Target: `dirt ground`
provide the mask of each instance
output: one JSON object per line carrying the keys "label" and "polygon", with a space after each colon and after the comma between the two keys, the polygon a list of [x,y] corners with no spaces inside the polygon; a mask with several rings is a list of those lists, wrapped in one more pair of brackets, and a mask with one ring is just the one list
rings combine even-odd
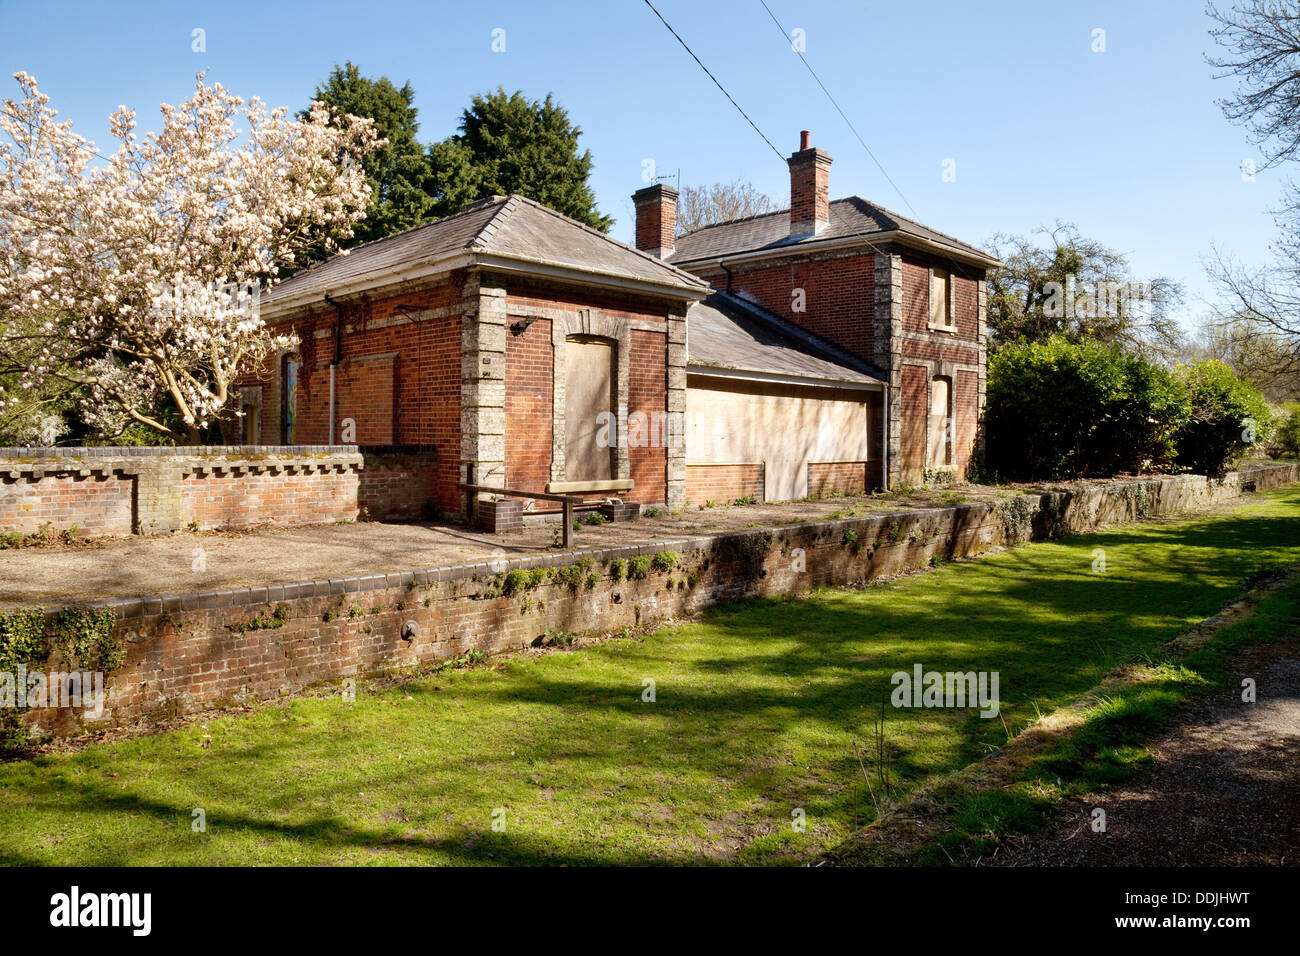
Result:
{"label": "dirt ground", "polygon": [[[522,533],[499,535],[480,533],[455,524],[362,522],[288,528],[267,526],[243,531],[179,532],[171,535],[100,538],[0,550],[0,607],[51,606],[117,597],[138,597],[278,584],[450,566],[506,556],[528,555],[555,550],[559,520],[526,527]],[[872,495],[781,503],[707,507],[693,505],[675,515],[663,510],[653,517],[582,528],[573,534],[571,549],[597,549],[727,531],[931,507],[963,501],[1001,498],[1016,493],[1006,488],[964,485],[913,492],[906,496]]]}
{"label": "dirt ground", "polygon": [[[1257,681],[1257,702],[1243,703],[1240,688],[1195,703],[1176,728],[1153,745],[1154,766],[1127,785],[1065,806],[1061,820],[1047,831],[1001,850],[988,864],[1006,866],[1177,866],[1300,865],[1300,640],[1251,648],[1240,660],[1240,673]],[[1106,832],[1092,832],[1092,810],[1098,806],[1106,811]]]}
{"label": "dirt ground", "polygon": [[[117,597],[143,597],[289,583],[452,566],[505,556],[540,554],[557,548],[558,521],[541,521],[518,534],[488,535],[453,524],[362,522],[289,528],[268,526],[238,531],[180,532],[171,535],[81,539],[68,544],[52,543],[0,550],[0,607],[56,606]],[[966,501],[1004,499],[1023,491],[1066,490],[1133,479],[1119,478],[1040,485],[957,485],[905,490],[895,493],[747,505],[691,506],[677,513],[661,512],[635,521],[583,527],[574,534],[570,549],[597,549],[757,527],[768,527],[949,505]]]}

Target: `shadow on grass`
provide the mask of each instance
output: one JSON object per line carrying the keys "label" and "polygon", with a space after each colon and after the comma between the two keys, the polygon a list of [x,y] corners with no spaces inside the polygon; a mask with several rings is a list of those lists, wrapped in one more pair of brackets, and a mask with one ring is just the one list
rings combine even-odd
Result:
{"label": "shadow on grass", "polygon": [[[534,666],[509,666],[505,673],[473,672],[447,690],[434,689],[445,677],[412,682],[410,719],[312,711],[323,730],[234,721],[255,743],[207,752],[193,780],[176,764],[156,761],[190,791],[216,794],[209,803],[209,830],[291,843],[321,858],[358,849],[454,863],[640,864],[710,862],[709,836],[728,827],[771,836],[788,827],[791,806],[832,822],[826,840],[869,822],[871,804],[854,747],[866,748],[895,671],[998,671],[1003,720],[981,719],[970,710],[886,710],[886,746],[895,783],[903,789],[974,760],[1038,715],[1089,689],[1116,663],[1139,657],[1234,598],[1251,571],[1297,561],[1300,517],[1238,515],[1132,528],[1036,545],[858,591],[823,591],[799,600],[765,600],[717,607],[689,626],[546,658]],[[189,828],[191,802],[161,799],[145,773],[129,794],[95,775],[97,756],[84,754],[77,782],[16,775],[4,787],[60,820],[69,797],[92,831],[108,830],[126,814],[143,815],[163,827]],[[372,809],[334,809],[354,797],[359,782],[392,805],[420,807],[420,820],[378,826]],[[95,837],[90,862],[114,865],[134,862],[131,842]],[[532,813],[531,825],[493,833],[489,813],[501,802]],[[0,861],[17,865],[45,862],[36,852],[0,839]],[[558,791],[573,801],[549,817],[535,802],[542,791]],[[639,822],[627,839],[605,840],[599,827],[627,827],[629,815]],[[658,682],[653,706],[641,700],[643,676]],[[1107,551],[1107,572],[1093,573],[1093,550]],[[675,814],[697,814],[685,827]],[[1298,493],[1279,498],[1300,507]]]}

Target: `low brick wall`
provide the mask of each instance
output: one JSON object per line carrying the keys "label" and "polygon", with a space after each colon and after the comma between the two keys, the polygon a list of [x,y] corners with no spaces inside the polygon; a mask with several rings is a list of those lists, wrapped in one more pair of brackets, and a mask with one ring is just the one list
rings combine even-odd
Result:
{"label": "low brick wall", "polygon": [[880,487],[882,470],[880,461],[862,461],[858,462],[808,462],[807,486],[809,494],[827,496],[863,493]]}
{"label": "low brick wall", "polygon": [[107,468],[81,468],[46,472],[11,467],[6,471],[0,471],[0,529],[29,533],[36,532],[44,525],[61,530],[76,526],[79,532],[90,535],[111,535],[130,534],[134,528],[136,476]]}
{"label": "low brick wall", "polygon": [[55,532],[75,528],[80,535],[164,533],[192,526],[205,529],[266,524],[297,525],[352,520],[360,516],[376,518],[417,518],[432,495],[436,454],[430,449],[411,447],[358,448],[354,446],[202,446],[190,448],[0,448],[0,529],[29,534],[46,527]]}
{"label": "low brick wall", "polygon": [[762,502],[765,497],[765,475],[763,462],[755,463],[735,463],[725,464],[691,463],[687,464],[686,489],[686,500],[693,504],[703,504],[710,500],[719,503],[729,503],[739,498],[751,496]]}
{"label": "low brick wall", "polygon": [[[1080,533],[1145,516],[1204,508],[1238,496],[1243,485],[1262,490],[1300,481],[1300,465],[1266,466],[1216,481],[1193,476],[1152,479],[1064,493],[1024,495],[1022,505],[985,502],[721,535],[660,541],[648,546],[550,554],[462,566],[151,599],[102,602],[118,614],[115,635],[126,644],[126,664],[108,677],[108,699],[103,724],[129,723],[210,708],[236,701],[274,698],[320,682],[453,658],[475,648],[491,654],[538,643],[546,632],[604,633],[691,613],[723,601],[798,593],[820,586],[850,585],[927,565],[933,555],[948,559],[974,556],[1021,540]],[[680,566],[635,580],[613,580],[610,561],[646,558],[665,549],[680,553]],[[77,711],[29,711],[28,726],[43,733],[72,734],[84,726]],[[509,571],[581,568],[535,588],[512,588]],[[601,573],[594,586],[585,580],[593,569]]]}
{"label": "low brick wall", "polygon": [[431,446],[360,446],[365,465],[360,472],[357,494],[358,505],[363,517],[376,520],[398,520],[427,518],[426,510],[436,499],[437,468],[438,460],[436,450]]}

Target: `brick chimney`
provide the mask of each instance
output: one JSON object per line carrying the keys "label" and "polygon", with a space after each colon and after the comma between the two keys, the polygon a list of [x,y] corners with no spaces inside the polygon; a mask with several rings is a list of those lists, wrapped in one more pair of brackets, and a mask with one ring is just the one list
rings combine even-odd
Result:
{"label": "brick chimney", "polygon": [[791,180],[790,230],[792,236],[816,234],[823,230],[829,223],[829,169],[833,160],[823,149],[811,147],[811,132],[804,129],[801,133],[800,149],[788,158]]}
{"label": "brick chimney", "polygon": [[675,246],[676,208],[679,194],[677,189],[664,184],[655,184],[638,190],[632,197],[635,205],[635,244],[637,249],[662,259],[672,254]]}

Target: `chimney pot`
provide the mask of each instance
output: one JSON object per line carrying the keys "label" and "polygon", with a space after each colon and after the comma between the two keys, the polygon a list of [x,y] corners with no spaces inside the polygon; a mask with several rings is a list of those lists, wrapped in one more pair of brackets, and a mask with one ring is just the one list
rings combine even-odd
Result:
{"label": "chimney pot", "polygon": [[791,181],[790,206],[790,236],[816,235],[829,224],[829,169],[833,161],[826,151],[811,146],[811,132],[804,129],[801,133],[801,149],[788,158]]}

